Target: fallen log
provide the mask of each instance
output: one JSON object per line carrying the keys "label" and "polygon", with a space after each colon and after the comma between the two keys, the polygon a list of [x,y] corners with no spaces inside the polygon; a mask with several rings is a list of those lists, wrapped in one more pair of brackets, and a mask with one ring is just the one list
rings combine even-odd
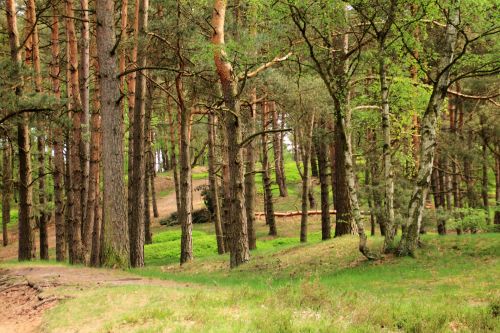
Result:
{"label": "fallen log", "polygon": [[[291,211],[287,212],[275,212],[274,215],[276,217],[288,217],[301,216],[303,212],[299,211]],[[321,210],[309,210],[308,213],[309,217],[311,215],[321,215]],[[255,216],[259,218],[265,216],[265,212],[257,212],[256,211]],[[334,215],[336,214],[336,210],[330,210],[330,215]],[[364,215],[369,215],[369,212],[366,212],[362,211],[361,214]]]}

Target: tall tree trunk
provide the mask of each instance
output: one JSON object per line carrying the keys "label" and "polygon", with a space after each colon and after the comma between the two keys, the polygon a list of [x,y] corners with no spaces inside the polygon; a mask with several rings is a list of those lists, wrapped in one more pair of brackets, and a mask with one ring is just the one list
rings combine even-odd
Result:
{"label": "tall tree trunk", "polygon": [[180,264],[189,263],[193,259],[192,244],[192,183],[190,149],[190,143],[191,109],[185,106],[184,101],[182,80],[181,73],[176,76],[176,87],[179,103],[181,121],[181,125],[179,134],[180,140],[180,148],[179,152],[180,162],[180,171],[179,175],[180,191],[180,209],[178,212],[178,218],[181,225],[182,234],[181,235],[181,247]]}
{"label": "tall tree trunk", "polygon": [[45,139],[43,135],[40,135],[37,140],[38,156],[38,170],[39,200],[39,204],[40,208],[39,217],[39,230],[40,252],[40,259],[45,260],[49,260],[48,228],[48,216],[46,210],[45,167]]}
{"label": "tall tree trunk", "polygon": [[[134,118],[137,72],[134,71],[127,76],[128,102],[128,158],[128,188],[127,192],[128,206],[128,215],[129,233],[131,232],[130,228],[133,223],[132,220],[132,216],[134,205],[133,199],[134,185],[133,168],[134,156]],[[134,38],[131,63],[137,67],[137,60],[139,45],[139,16],[140,0],[135,0],[134,11],[134,19],[133,24]]]}
{"label": "tall tree trunk", "polygon": [[[273,147],[275,167],[275,172],[276,182],[278,186],[281,197],[287,197],[288,195],[286,184],[284,178],[284,170],[282,167],[284,163],[283,160],[283,150],[281,137],[282,133],[277,132],[273,134]],[[271,102],[272,124],[272,130],[279,130],[278,117],[279,119],[279,113],[275,106],[275,102]]]}
{"label": "tall tree trunk", "polygon": [[[144,213],[145,209],[144,194],[145,159],[144,152],[144,127],[146,87],[146,83],[145,70],[140,70],[137,75],[136,83],[133,129],[133,172],[132,176],[134,187],[131,194],[133,207],[130,224],[130,259],[132,267],[142,267],[144,264]],[[147,32],[148,10],[149,0],[140,0],[139,5],[138,38],[141,43],[146,43],[147,39]],[[138,67],[143,68],[147,65],[146,45],[141,45],[138,55]]]}
{"label": "tall tree trunk", "polygon": [[312,137],[314,126],[314,116],[312,113],[307,121],[306,126],[301,132],[300,138],[301,136],[302,170],[301,177],[302,177],[301,212],[300,242],[307,242],[308,212],[308,199],[310,187],[310,181],[309,168],[312,150]]}
{"label": "tall tree trunk", "polygon": [[152,200],[153,215],[155,218],[159,218],[159,214],[156,195],[155,177],[156,173],[155,166],[155,154],[154,156],[152,152],[151,159],[152,159],[150,167],[151,168],[150,175],[151,196]]}
{"label": "tall tree trunk", "polygon": [[84,196],[82,165],[81,163],[83,150],[82,131],[82,105],[80,95],[79,82],[78,59],[77,36],[74,21],[74,17],[73,0],[65,0],[66,10],[66,27],[68,38],[68,61],[70,77],[68,79],[70,96],[69,101],[69,109],[72,114],[72,127],[70,157],[71,161],[70,166],[70,173],[72,188],[72,195],[74,200],[72,209],[71,244],[70,263],[77,264],[82,262],[82,242],[81,238],[82,220],[83,216],[82,211],[82,202],[84,202]]}
{"label": "tall tree trunk", "polygon": [[192,194],[192,175],[190,149],[191,125],[192,112],[190,107],[186,105],[184,96],[183,75],[185,68],[184,59],[182,53],[182,38],[180,30],[181,28],[181,14],[180,1],[177,1],[177,24],[176,47],[179,72],[175,78],[175,84],[180,115],[179,145],[180,171],[179,175],[180,195],[180,204],[178,213],[178,217],[181,228],[181,238],[180,265],[193,261],[192,236]]}
{"label": "tall tree trunk", "polygon": [[[97,266],[98,262],[96,262],[98,255],[92,256],[93,249],[97,249],[100,242],[99,238],[94,233],[98,230],[100,230],[100,226],[95,226],[98,216],[96,216],[97,207],[99,206],[99,185],[101,132],[101,126],[100,103],[99,78],[96,76],[95,89],[95,96],[96,100],[94,109],[91,115],[90,124],[91,129],[90,148],[89,186],[88,187],[88,201],[86,207],[86,217],[83,226],[83,244],[85,259],[85,263],[93,266]],[[96,61],[95,69],[99,72],[99,65]],[[92,259],[94,257],[94,263]]]}
{"label": "tall tree trunk", "polygon": [[277,235],[276,223],[274,213],[273,198],[269,168],[270,168],[269,163],[267,137],[266,131],[267,131],[268,124],[269,102],[264,101],[262,107],[262,125],[263,131],[261,136],[262,138],[262,169],[263,167],[262,177],[264,190],[265,210],[265,215],[266,223],[269,227],[269,235],[273,236]]}
{"label": "tall tree trunk", "polygon": [[281,128],[282,132],[280,134],[280,153],[281,157],[280,162],[280,168],[282,172],[281,179],[283,183],[286,196],[288,196],[288,192],[286,178],[285,162],[283,161],[285,160],[284,149],[285,144],[284,143],[285,131],[284,131],[286,123],[286,113],[284,109],[281,113]]}
{"label": "tall tree trunk", "polygon": [[[86,215],[88,212],[87,204],[89,193],[90,151],[90,79],[90,41],[89,0],[80,0],[81,14],[80,46],[80,59],[79,78],[80,82],[79,86],[82,105],[81,121],[82,127],[82,137],[80,162],[82,171],[82,182],[81,197],[82,225],[86,224]],[[82,240],[88,237],[83,233],[88,230],[82,227]],[[85,250],[85,243],[81,249]]]}
{"label": "tall tree trunk", "polygon": [[339,125],[339,121],[336,121],[334,133],[335,137],[334,150],[334,167],[333,171],[334,185],[334,205],[336,212],[335,238],[347,234],[354,234],[355,232],[354,228],[351,204],[349,200],[349,189],[347,183],[347,178],[345,164],[345,154],[343,153],[347,148],[347,143],[345,139],[345,135],[342,135],[341,129],[341,125]]}
{"label": "tall tree trunk", "polygon": [[127,223],[127,204],[125,198],[125,186],[123,176],[124,155],[123,150],[123,119],[120,112],[120,107],[118,102],[120,98],[119,82],[117,78],[116,55],[114,51],[115,39],[114,0],[97,0],[96,5],[97,29],[97,49],[99,64],[102,125],[102,141],[103,187],[104,191],[103,196],[102,230],[101,239],[100,259],[102,266],[125,268],[129,266],[129,243]]}
{"label": "tall tree trunk", "polygon": [[488,192],[489,188],[488,181],[488,143],[485,135],[483,135],[482,154],[482,181],[481,194],[483,203],[483,207],[485,211],[486,217],[486,223],[489,225],[491,222],[490,217]]}
{"label": "tall tree trunk", "polygon": [[174,187],[176,199],[176,212],[180,211],[180,194],[178,174],[177,158],[176,154],[175,125],[175,121],[173,115],[173,111],[170,106],[170,97],[167,97],[166,105],[167,107],[167,113],[169,125],[169,140],[171,148],[170,147],[171,157],[171,164],[173,176],[174,183]]}
{"label": "tall tree trunk", "polygon": [[[56,126],[54,130],[53,151],[54,149],[54,171],[53,175],[54,191],[55,218],[56,240],[56,261],[65,261],[67,248],[66,243],[66,231],[64,217],[64,205],[63,201],[64,195],[63,191],[64,171],[64,154],[63,150],[64,142],[63,132],[60,126]],[[59,101],[61,96],[60,87],[60,66],[59,59],[60,55],[59,38],[59,6],[54,5],[52,9],[53,13],[51,31],[51,57],[52,55],[51,69],[52,91],[56,100]]]}
{"label": "tall tree trunk", "polygon": [[208,170],[209,184],[210,198],[212,205],[212,215],[211,219],[214,223],[217,243],[218,253],[222,254],[226,252],[224,240],[224,236],[221,221],[220,207],[218,185],[216,171],[215,151],[216,137],[215,128],[216,116],[211,112],[209,113],[208,130],[208,137],[209,141],[208,154]]}
{"label": "tall tree trunk", "polygon": [[[30,141],[29,130],[29,118],[27,114],[23,114],[20,118],[17,127],[19,154],[19,237],[18,258],[20,261],[35,258],[36,254],[36,250],[34,238],[34,224],[31,215],[32,204],[31,175]],[[16,5],[14,0],[6,0],[7,29],[8,29],[11,58],[14,66],[13,78],[22,83],[23,79],[20,71],[21,67],[21,55],[19,47],[19,38],[17,26]],[[15,92],[17,96],[21,97],[23,93],[21,84],[16,87]]]}
{"label": "tall tree trunk", "polygon": [[2,165],[2,224],[3,246],[7,246],[9,244],[8,233],[8,225],[10,222],[10,217],[12,193],[12,151],[11,142],[5,139],[3,148]]}
{"label": "tall tree trunk", "polygon": [[144,127],[145,139],[145,148],[144,152],[145,158],[144,196],[144,203],[145,207],[144,214],[144,221],[145,229],[144,234],[145,238],[144,240],[145,244],[152,244],[151,221],[151,205],[150,196],[153,158],[152,157],[151,123],[153,102],[153,88],[149,83],[147,86],[147,95],[146,99]]}
{"label": "tall tree trunk", "polygon": [[230,110],[224,114],[224,122],[227,140],[232,143],[228,148],[229,172],[229,193],[224,193],[225,196],[229,195],[231,199],[230,214],[230,223],[228,233],[229,238],[230,260],[230,267],[235,267],[248,261],[250,256],[248,243],[247,228],[247,222],[245,212],[244,183],[243,184],[244,170],[242,151],[240,145],[242,138],[240,119],[240,103],[237,96],[237,79],[234,74],[232,66],[225,58],[224,45],[224,32],[226,5],[226,1],[222,0],[215,0],[212,17],[212,26],[214,30],[212,38],[212,42],[214,46],[214,60],[219,78],[221,83],[225,105]]}
{"label": "tall tree trunk", "polygon": [[[102,133],[101,129],[102,123],[100,98],[101,93],[100,89],[101,83],[98,75],[96,75],[94,94],[94,109],[91,118],[90,174],[89,181],[89,197],[87,219],[92,222],[90,257],[90,266],[97,267],[101,266],[100,256],[100,252],[102,240],[101,237],[102,224],[100,184],[101,173],[100,168],[102,145]],[[96,48],[93,48],[94,68],[99,73],[99,62]],[[121,133],[124,133],[123,126]],[[93,212],[89,211],[93,208]]]}
{"label": "tall tree trunk", "polygon": [[[47,215],[45,211],[45,138],[43,134],[37,137],[38,161],[38,178],[39,194],[38,198],[39,202],[39,215],[37,219],[39,231],[40,249],[40,258],[43,260],[48,260],[48,242]],[[26,30],[30,35],[26,44],[27,53],[26,51],[27,63],[33,66],[34,73],[35,93],[41,93],[42,89],[41,67],[40,63],[39,42],[38,30],[37,26],[36,7],[35,1],[29,0],[26,7],[26,13],[27,21]],[[43,123],[39,121],[39,127],[42,127]]]}
{"label": "tall tree trunk", "polygon": [[381,90],[382,118],[383,144],[384,175],[385,211],[385,235],[383,249],[384,253],[390,251],[394,248],[395,227],[394,204],[394,180],[392,163],[391,140],[390,108],[389,103],[389,88],[387,78],[386,58],[384,42],[383,40],[381,43],[379,59],[379,74]]}
{"label": "tall tree trunk", "polygon": [[319,175],[318,165],[317,158],[317,153],[314,147],[315,146],[311,146],[311,154],[310,158],[311,168],[311,173],[312,177],[316,177],[316,179]]}
{"label": "tall tree trunk", "polygon": [[[249,249],[251,250],[256,249],[255,212],[255,152],[256,146],[254,140],[252,140],[246,145],[245,166],[245,196],[248,237]],[[247,124],[246,132],[250,135],[254,134],[255,130],[257,99],[256,89],[254,86],[251,91],[251,104],[245,120],[246,126]]]}
{"label": "tall tree trunk", "polygon": [[458,22],[459,16],[458,8],[455,8],[455,4],[452,4],[449,15],[450,21],[447,25],[446,32],[446,38],[443,48],[445,49],[438,68],[439,73],[436,79],[431,96],[422,120],[420,162],[418,173],[412,195],[409,204],[409,211],[407,224],[397,250],[397,255],[413,255],[418,244],[422,217],[430,181],[435,151],[436,135],[436,124],[441,106],[445,98],[449,82],[449,76],[454,57],[454,50],[458,33],[455,27]]}
{"label": "tall tree trunk", "polygon": [[327,139],[326,139],[323,131],[326,127],[326,123],[324,119],[321,119],[319,123],[318,133],[314,137],[314,143],[315,149],[318,155],[319,178],[321,194],[321,220],[322,240],[326,240],[331,238],[330,204],[329,201],[329,180],[328,155]]}
{"label": "tall tree trunk", "polygon": [[495,154],[495,166],[494,170],[495,178],[495,198],[496,206],[494,220],[494,224],[496,225],[500,224],[500,209],[497,207],[500,207],[500,156],[499,154]]}

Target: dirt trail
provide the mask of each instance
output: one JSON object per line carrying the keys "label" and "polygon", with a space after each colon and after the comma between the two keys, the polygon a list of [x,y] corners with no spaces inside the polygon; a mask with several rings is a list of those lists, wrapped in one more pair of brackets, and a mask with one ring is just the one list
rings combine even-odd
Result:
{"label": "dirt trail", "polygon": [[[120,271],[77,267],[77,268],[58,266],[37,266],[31,267],[22,267],[0,268],[0,333],[26,333],[39,332],[43,314],[46,310],[56,305],[58,301],[67,298],[71,298],[71,295],[64,295],[57,289],[61,287],[73,287],[81,289],[106,285],[119,285],[130,284],[137,285],[188,286],[188,284],[181,284],[176,282],[142,278]],[[167,196],[157,198],[159,217],[153,219],[153,230],[160,228],[159,221],[176,211],[176,205],[175,192],[171,191]],[[0,262],[17,258],[18,236],[17,230],[12,230],[9,234],[10,244],[6,247],[0,247]],[[164,177],[157,177],[156,182],[157,193],[173,187],[172,180]],[[193,190],[193,207],[197,209],[203,207],[203,201],[201,197],[201,191]],[[48,227],[49,237],[49,248],[55,248],[55,227],[52,222]],[[201,185],[207,184],[207,180],[193,180],[193,189]],[[36,235],[37,249],[39,249],[38,235]]]}
{"label": "dirt trail", "polygon": [[[46,310],[56,305],[58,301],[73,297],[64,293],[57,287],[70,287],[81,289],[93,288],[104,285],[156,285],[170,287],[186,287],[190,285],[161,280],[141,278],[122,271],[115,271],[103,269],[62,267],[63,266],[36,266],[34,267],[14,267],[6,269],[0,268],[0,301],[2,314],[0,318],[0,333],[33,332],[39,332],[43,314]],[[69,293],[67,288],[65,292]]]}

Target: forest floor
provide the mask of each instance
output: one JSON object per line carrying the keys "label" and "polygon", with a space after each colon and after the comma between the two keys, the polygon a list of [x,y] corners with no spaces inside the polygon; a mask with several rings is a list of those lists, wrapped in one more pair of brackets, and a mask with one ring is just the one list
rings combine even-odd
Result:
{"label": "forest floor", "polygon": [[[178,263],[181,231],[178,226],[168,227],[160,226],[158,221],[175,210],[175,195],[171,190],[170,180],[162,175],[157,184],[160,218],[156,219],[153,228],[153,244],[145,246],[146,268],[121,271],[70,266],[52,261],[42,262],[16,263],[15,256],[6,261],[4,249],[0,249],[0,320],[0,332],[270,332],[500,332],[500,234],[450,235],[444,237],[431,234],[423,236],[424,249],[419,250],[416,258],[396,258],[389,256],[375,262],[368,262],[357,252],[357,237],[351,236],[322,241],[319,217],[310,217],[308,244],[299,243],[300,218],[277,219],[279,237],[269,237],[263,219],[257,219],[257,249],[252,252],[250,262],[230,271],[228,267],[228,254],[218,256],[213,224],[195,224],[193,228],[194,261],[181,267]],[[369,247],[379,249],[383,241],[380,236],[369,237]],[[199,191],[194,191],[194,205],[202,205]],[[195,177],[195,187],[206,181]]]}

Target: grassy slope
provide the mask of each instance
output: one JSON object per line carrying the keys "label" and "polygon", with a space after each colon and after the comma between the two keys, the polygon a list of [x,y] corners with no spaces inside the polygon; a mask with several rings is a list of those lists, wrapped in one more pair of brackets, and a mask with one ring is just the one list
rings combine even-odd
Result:
{"label": "grassy slope", "polygon": [[[474,332],[500,330],[498,314],[500,310],[499,273],[500,234],[488,234],[438,237],[431,235],[425,237],[426,249],[420,252],[417,259],[406,258],[402,259],[387,258],[381,262],[370,263],[363,260],[356,251],[356,237],[349,237],[321,242],[316,232],[308,245],[300,245],[295,237],[287,237],[260,241],[250,263],[232,271],[227,268],[227,256],[216,256],[214,237],[198,225],[194,237],[195,248],[201,248],[195,262],[181,268],[177,264],[178,230],[169,229],[158,234],[153,245],[146,247],[148,267],[133,272],[141,275],[185,282],[190,287],[125,286],[107,287],[83,291],[77,290],[78,298],[64,302],[48,312],[45,318],[46,332],[78,331],[83,332],[324,332],[346,331],[351,332],[404,331],[417,332],[466,331]],[[377,246],[382,240],[378,238],[370,238],[371,246]],[[167,257],[163,261],[153,258],[158,251]]]}

